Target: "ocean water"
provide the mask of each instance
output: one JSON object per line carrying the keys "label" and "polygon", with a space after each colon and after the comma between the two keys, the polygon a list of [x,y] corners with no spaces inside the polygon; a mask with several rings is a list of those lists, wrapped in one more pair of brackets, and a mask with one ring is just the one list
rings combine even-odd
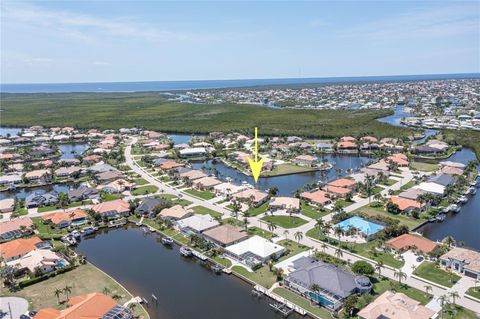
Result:
{"label": "ocean water", "polygon": [[82,83],[56,83],[34,84],[0,84],[0,92],[7,93],[57,93],[80,92],[124,92],[147,91],[168,91],[198,89],[228,88],[237,87],[266,86],[289,85],[325,84],[338,83],[373,82],[431,80],[473,78],[480,78],[480,73],[472,73],[468,74],[454,74],[420,75],[382,76],[346,77],[310,78],[257,79],[227,80],[207,80],[185,81],[156,81],[134,82],[104,82]]}

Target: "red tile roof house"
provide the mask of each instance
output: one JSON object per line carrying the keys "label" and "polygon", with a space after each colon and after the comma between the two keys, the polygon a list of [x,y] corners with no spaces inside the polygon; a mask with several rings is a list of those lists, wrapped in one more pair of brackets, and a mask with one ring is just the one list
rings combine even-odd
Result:
{"label": "red tile roof house", "polygon": [[232,196],[235,199],[239,201],[247,203],[251,200],[254,207],[258,207],[264,203],[268,200],[268,194],[264,192],[258,190],[256,189],[251,188],[244,190],[237,193]]}
{"label": "red tile roof house", "polygon": [[337,143],[337,152],[342,153],[354,153],[358,152],[357,145],[355,142],[345,141],[346,142],[341,142]]}
{"label": "red tile roof house", "polygon": [[212,190],[214,186],[218,185],[222,183],[221,181],[213,177],[208,176],[198,179],[197,179],[192,182],[194,187],[200,190]]}
{"label": "red tile roof house", "polygon": [[386,248],[391,248],[401,253],[408,250],[413,249],[417,250],[425,254],[427,254],[437,247],[436,243],[426,238],[417,235],[409,234],[405,234],[388,240],[385,244]]}
{"label": "red tile roof house", "polygon": [[391,196],[390,200],[393,204],[397,205],[401,212],[406,213],[408,213],[414,211],[418,211],[422,210],[423,206],[421,203],[415,200],[410,199],[397,196]]}
{"label": "red tile roof house", "polygon": [[300,155],[296,157],[295,157],[293,161],[295,164],[303,166],[312,167],[316,166],[318,161],[319,160],[315,157],[311,155]]}
{"label": "red tile roof house", "polygon": [[398,153],[390,156],[385,159],[387,163],[388,162],[392,162],[396,163],[399,167],[408,167],[409,165],[409,161],[406,155],[399,153]]}
{"label": "red tile roof house", "polygon": [[128,216],[130,212],[130,204],[127,202],[120,199],[116,199],[118,200],[109,201],[101,203],[96,205],[91,208],[94,212],[106,218],[117,218],[121,217]]}
{"label": "red tile roof house", "polygon": [[300,210],[300,201],[298,198],[288,197],[273,197],[270,201],[269,206],[269,210],[273,212],[277,210],[284,210],[288,213],[292,213],[299,212]]}
{"label": "red tile roof house", "polygon": [[38,244],[42,243],[42,241],[39,237],[35,236],[36,237],[25,238],[21,238],[17,239],[1,244],[0,245],[0,255],[6,263],[7,262],[12,261],[20,258],[32,251],[38,248]]}
{"label": "red tile roof house", "polygon": [[308,201],[313,204],[323,206],[331,204],[332,202],[331,194],[327,192],[320,190],[316,190],[318,191],[310,192],[303,192],[300,196]]}
{"label": "red tile roof house", "polygon": [[343,198],[347,197],[347,194],[352,193],[355,191],[356,183],[354,180],[350,179],[342,178],[343,179],[338,179],[330,182],[326,184],[323,188],[323,190],[328,192],[332,194],[336,197],[340,197]]}
{"label": "red tile roof house", "polygon": [[84,210],[80,209],[76,209],[70,211],[53,213],[47,214],[41,217],[44,222],[51,223],[56,226],[60,228],[64,228],[70,226],[74,222],[79,222],[84,221],[88,218],[88,214]]}

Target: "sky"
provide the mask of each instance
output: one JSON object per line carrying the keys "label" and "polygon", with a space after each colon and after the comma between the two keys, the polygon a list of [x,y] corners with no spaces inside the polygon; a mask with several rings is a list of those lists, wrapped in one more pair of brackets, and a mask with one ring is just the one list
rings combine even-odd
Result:
{"label": "sky", "polygon": [[3,0],[0,5],[1,15],[0,79],[2,83],[48,83],[193,80],[311,77],[468,73],[480,73],[480,2],[446,1],[308,1],[261,1],[166,2],[160,1],[25,1]]}

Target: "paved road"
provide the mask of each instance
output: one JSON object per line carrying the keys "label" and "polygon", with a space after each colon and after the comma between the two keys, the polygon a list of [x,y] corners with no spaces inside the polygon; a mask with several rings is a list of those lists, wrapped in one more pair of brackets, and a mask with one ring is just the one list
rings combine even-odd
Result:
{"label": "paved road", "polygon": [[20,317],[20,315],[25,314],[28,310],[28,301],[25,299],[17,297],[0,297],[0,311],[7,314],[2,318],[7,319],[16,319]]}

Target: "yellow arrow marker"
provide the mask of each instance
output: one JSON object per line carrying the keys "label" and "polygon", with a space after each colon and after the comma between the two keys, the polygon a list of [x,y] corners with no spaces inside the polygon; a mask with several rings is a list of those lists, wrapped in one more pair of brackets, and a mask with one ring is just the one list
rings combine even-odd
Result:
{"label": "yellow arrow marker", "polygon": [[254,141],[255,143],[254,152],[255,156],[255,160],[252,160],[249,155],[248,160],[252,174],[254,178],[255,183],[257,183],[262,167],[264,161],[264,157],[262,157],[259,162],[258,159],[258,143],[257,132],[257,128],[255,128],[255,137]]}

